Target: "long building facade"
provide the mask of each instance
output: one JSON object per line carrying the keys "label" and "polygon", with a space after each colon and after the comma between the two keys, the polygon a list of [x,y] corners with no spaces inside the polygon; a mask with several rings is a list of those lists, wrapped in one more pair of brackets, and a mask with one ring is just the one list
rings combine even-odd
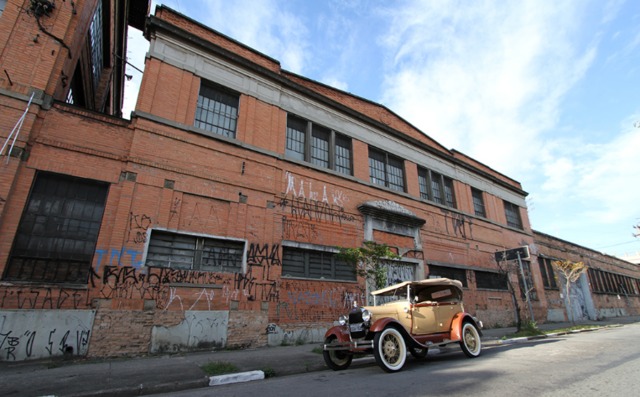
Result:
{"label": "long building facade", "polygon": [[[99,357],[165,353],[236,346],[247,347],[323,341],[324,332],[355,302],[366,305],[369,285],[335,256],[339,247],[360,247],[366,241],[388,244],[402,259],[386,262],[389,283],[443,276],[463,282],[466,310],[491,327],[515,322],[513,299],[493,257],[496,251],[528,245],[533,255],[523,262],[524,276],[533,291],[515,294],[526,319],[547,320],[550,296],[545,290],[525,203],[526,193],[518,182],[454,150],[447,149],[385,107],[282,69],[279,62],[167,7],[157,6],[154,16],[147,16],[149,2],[102,0],[59,4],[46,12],[27,11],[29,2],[9,0],[0,19],[0,66],[7,74],[0,77],[0,136],[9,143],[0,158],[0,328],[0,360],[22,360],[64,355]],[[135,112],[129,121],[121,118],[126,26],[142,27],[150,44]],[[24,120],[14,145],[10,133],[24,112]],[[40,31],[36,15],[46,31],[59,37],[57,41]],[[514,285],[521,285],[523,275],[509,274]]]}

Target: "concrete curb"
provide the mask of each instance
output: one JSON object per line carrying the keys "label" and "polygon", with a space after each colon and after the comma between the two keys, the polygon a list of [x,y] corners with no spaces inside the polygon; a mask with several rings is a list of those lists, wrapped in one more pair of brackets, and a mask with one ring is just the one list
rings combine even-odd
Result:
{"label": "concrete curb", "polygon": [[265,379],[265,375],[263,371],[259,370],[255,370],[257,371],[252,371],[215,376],[210,377],[209,387],[210,386],[224,385],[226,384],[246,382]]}
{"label": "concrete curb", "polygon": [[196,380],[159,384],[146,386],[142,384],[138,387],[116,388],[86,393],[80,393],[69,395],[67,397],[120,397],[133,396],[150,395],[180,391],[206,387],[209,385],[209,379],[206,377]]}
{"label": "concrete curb", "polygon": [[552,333],[543,335],[539,335],[530,337],[522,337],[503,340],[499,340],[497,344],[507,344],[520,343],[532,340],[546,339],[547,338],[560,336],[578,333],[596,331],[609,328],[615,328],[624,326],[622,325],[612,325],[610,326],[606,326],[595,328],[582,329],[556,333]]}

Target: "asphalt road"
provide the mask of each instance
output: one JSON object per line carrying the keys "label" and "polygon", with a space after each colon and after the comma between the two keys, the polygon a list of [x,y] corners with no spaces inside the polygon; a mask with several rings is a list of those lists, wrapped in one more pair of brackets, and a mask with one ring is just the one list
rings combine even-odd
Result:
{"label": "asphalt road", "polygon": [[463,396],[631,396],[640,394],[640,325],[635,324],[621,328],[576,334],[559,338],[486,348],[480,357],[471,360],[461,352],[432,356],[420,361],[408,357],[406,367],[400,372],[392,374],[385,373],[371,361],[340,372],[328,371],[229,385],[218,386],[164,395],[169,396],[258,396],[262,397],[289,396],[395,396]]}

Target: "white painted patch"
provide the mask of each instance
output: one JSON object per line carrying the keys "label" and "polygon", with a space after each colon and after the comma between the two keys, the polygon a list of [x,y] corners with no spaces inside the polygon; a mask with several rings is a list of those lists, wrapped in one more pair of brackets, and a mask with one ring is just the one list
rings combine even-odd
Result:
{"label": "white painted patch", "polygon": [[264,379],[265,378],[264,371],[252,371],[240,373],[223,375],[215,376],[210,377],[210,381],[209,386],[214,386],[235,383],[245,382]]}

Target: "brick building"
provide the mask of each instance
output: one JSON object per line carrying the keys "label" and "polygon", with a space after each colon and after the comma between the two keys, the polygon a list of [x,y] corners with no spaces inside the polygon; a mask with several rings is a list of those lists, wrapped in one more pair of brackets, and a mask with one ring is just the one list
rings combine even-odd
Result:
{"label": "brick building", "polygon": [[[0,133],[5,141],[35,94],[9,158],[3,150],[0,177],[0,279],[0,360],[30,359],[65,354],[112,356],[170,352],[226,346],[260,346],[292,341],[317,341],[353,301],[366,304],[367,284],[335,257],[336,246],[357,247],[370,240],[390,245],[403,259],[388,262],[389,282],[442,276],[460,280],[464,284],[466,309],[489,325],[513,323],[513,301],[492,257],[495,251],[535,243],[525,207],[526,194],[518,182],[454,150],[448,150],[385,107],[281,69],[279,62],[162,5],[146,20],[148,2],[115,0],[63,2],[47,12],[28,9],[30,2],[9,0],[0,19],[0,90]],[[143,28],[150,45],[136,109],[130,121],[120,118],[127,25]],[[535,319],[546,319],[548,303],[539,267],[524,261],[525,275],[534,289],[532,304]]]}
{"label": "brick building", "polygon": [[[570,321],[571,317],[567,312],[567,308],[571,307],[572,315],[576,320],[589,319],[593,320],[609,317],[636,315],[640,312],[640,265],[635,264],[613,256],[607,255],[534,230],[535,244],[538,251],[537,259],[548,306],[547,321]],[[571,305],[566,296],[564,280],[553,268],[551,263],[556,260],[566,260],[585,263],[589,268],[570,289]]]}

